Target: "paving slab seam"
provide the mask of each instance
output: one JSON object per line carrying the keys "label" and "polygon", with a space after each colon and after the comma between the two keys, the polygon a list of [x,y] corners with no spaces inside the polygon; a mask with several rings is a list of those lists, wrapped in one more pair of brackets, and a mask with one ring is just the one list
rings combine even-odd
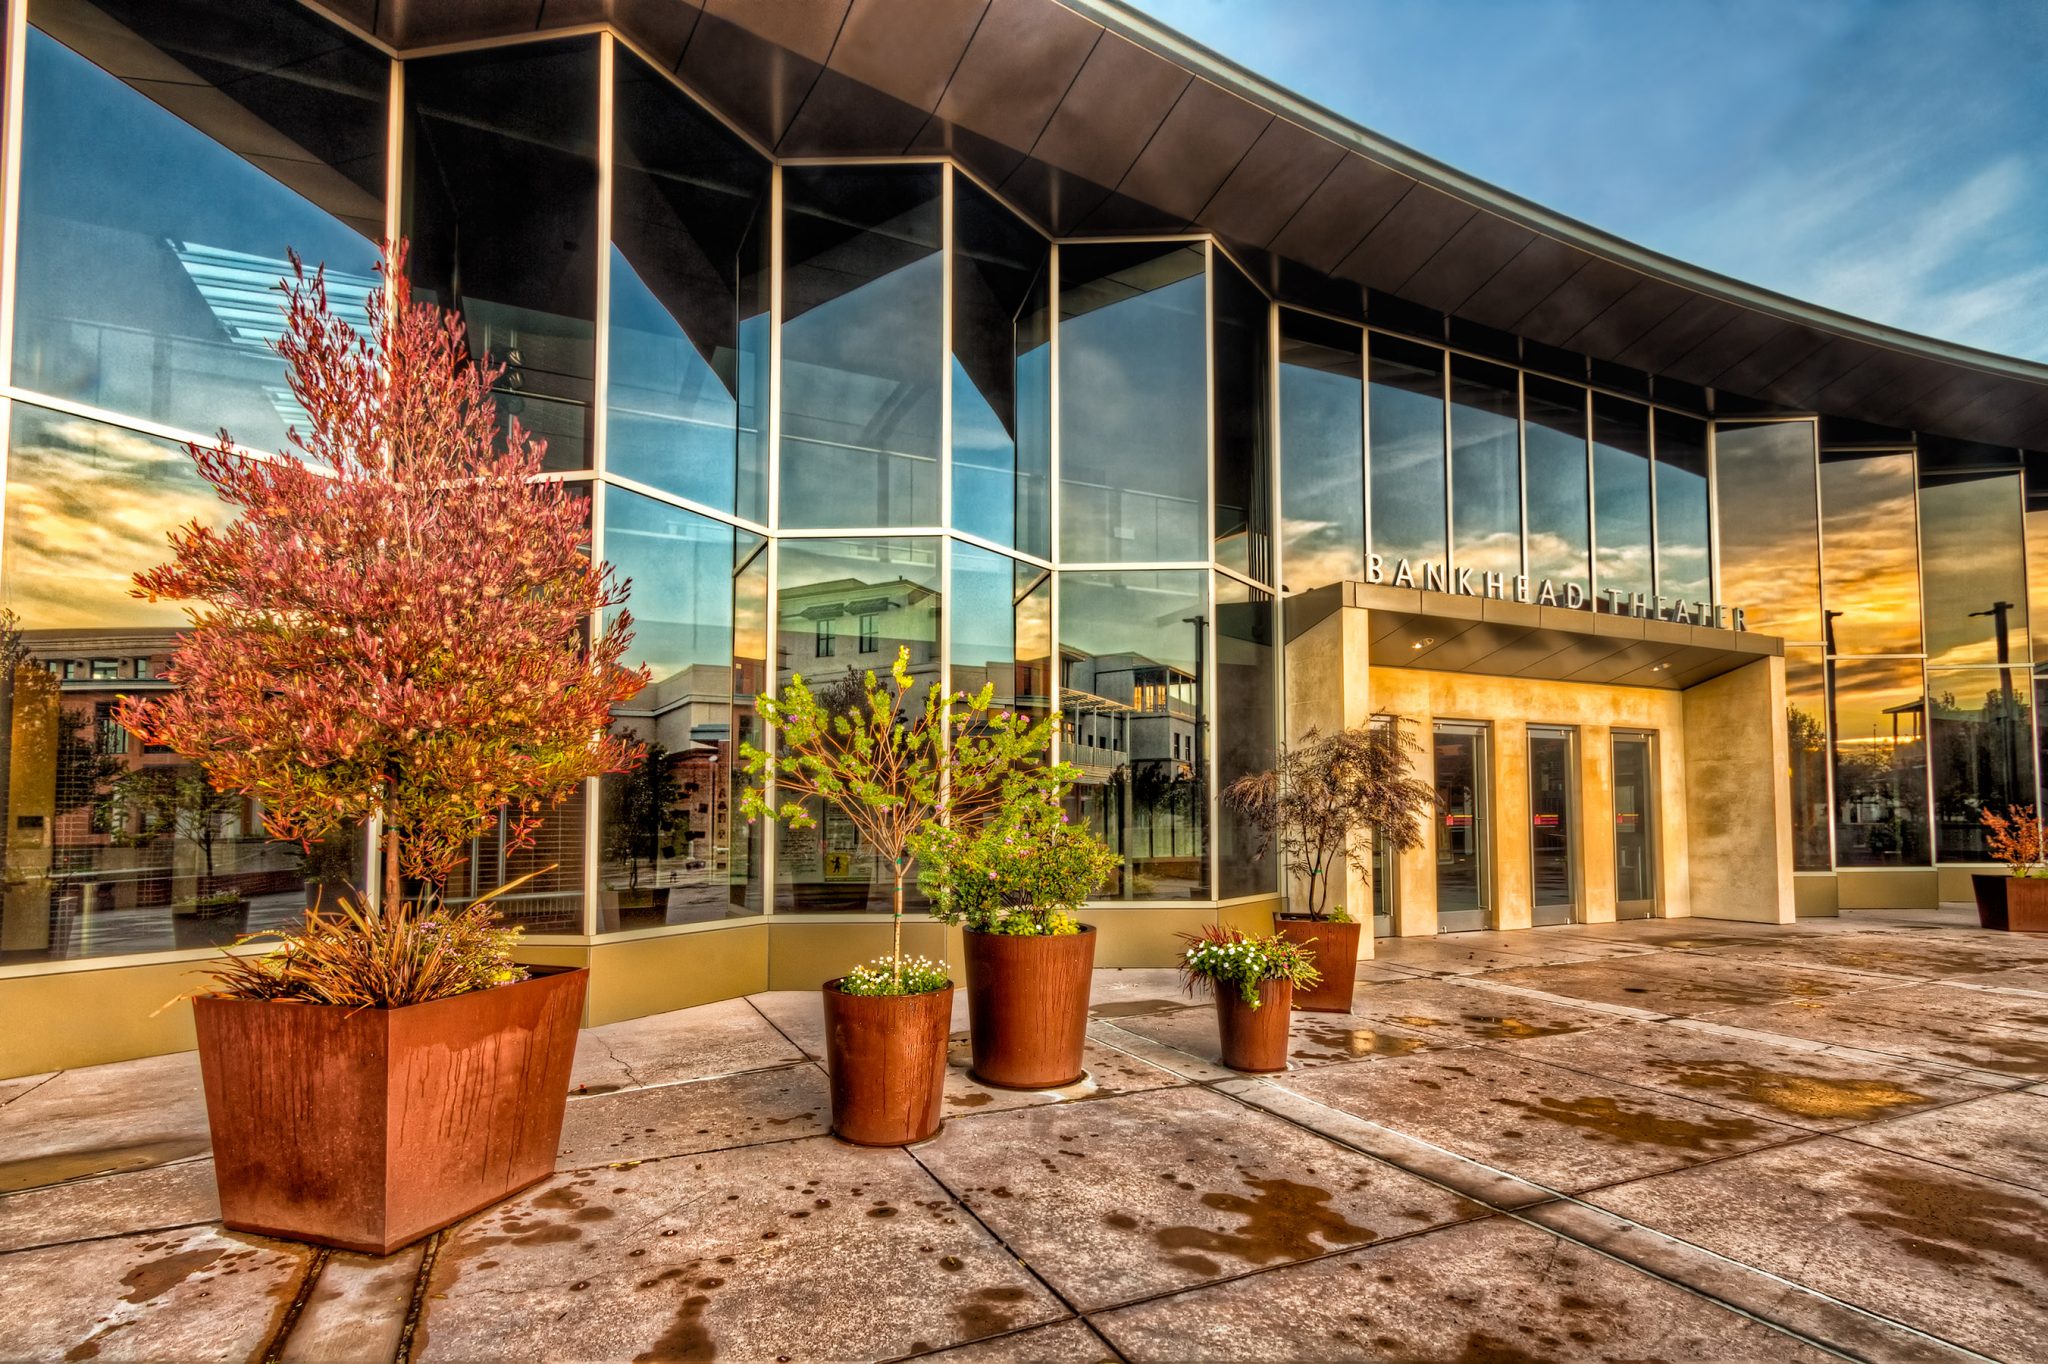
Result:
{"label": "paving slab seam", "polygon": [[[817,1132],[769,1138],[752,1142],[740,1142],[729,1145],[618,1160],[600,1161],[588,1164],[554,1169],[554,1175],[583,1174],[609,1169],[622,1169],[655,1164],[673,1160],[699,1158],[714,1154],[813,1140],[822,1135],[830,1135],[829,1131],[821,1133]],[[965,1115],[949,1115],[948,1119]]]}
{"label": "paving slab seam", "polygon": [[1577,1008],[1629,1020],[1645,1022],[1659,1022],[1682,1016],[1623,1005],[1584,1000],[1502,981],[1494,981],[1472,977],[1454,977],[1455,981],[1470,987],[1511,994],[1556,1005]]}
{"label": "paving slab seam", "polygon": [[206,1152],[124,1169],[106,1170],[45,1183],[25,1185],[19,1188],[0,1191],[0,1204],[20,1195],[56,1189],[76,1187],[106,1180],[185,1165],[211,1161],[212,1153],[210,1149]]}
{"label": "paving slab seam", "polygon": [[394,1357],[394,1364],[413,1364],[413,1353],[418,1329],[426,1307],[432,1278],[440,1250],[449,1234],[449,1228],[432,1234],[426,1241]]}
{"label": "paving slab seam", "polygon": [[35,1083],[20,1092],[0,1101],[0,1109],[36,1092],[66,1072],[62,1071],[54,1071],[44,1076]]}
{"label": "paving slab seam", "polygon": [[2039,990],[2013,986],[2004,986],[1943,979],[1931,981],[1930,984],[1952,989],[1980,992],[2004,996],[2014,996],[2037,999],[2048,999],[2048,990]]}
{"label": "paving slab seam", "polygon": [[[2002,1089],[2022,1088],[2037,1082],[2035,1077],[2014,1075],[1899,1053],[1838,1043],[1819,1043],[1829,1053],[1849,1059],[1922,1069],[1936,1074]],[[1732,1037],[1768,1042],[1785,1042],[1787,1035],[1702,1019],[1687,1018],[1669,1020],[1682,1026],[1707,1026]]]}
{"label": "paving slab seam", "polygon": [[641,1083],[589,1092],[568,1091],[570,1101],[587,1101],[648,1092],[713,1081],[768,1073],[821,1063],[806,1055],[794,1059],[766,1065],[710,1074]]}
{"label": "paving slab seam", "polygon": [[262,1364],[280,1364],[286,1344],[301,1318],[333,1253],[327,1247],[315,1247],[292,1300],[288,1303],[260,1357]]}
{"label": "paving slab seam", "polygon": [[1112,1346],[1086,1315],[1077,1313],[1043,1322],[1032,1322],[966,1341],[900,1355],[886,1357],[880,1364],[900,1364],[904,1361],[932,1358],[954,1351],[1018,1337],[1037,1331],[1059,1326],[1069,1321],[1078,1322],[1099,1342],[1109,1358],[1122,1362],[1128,1358]]}

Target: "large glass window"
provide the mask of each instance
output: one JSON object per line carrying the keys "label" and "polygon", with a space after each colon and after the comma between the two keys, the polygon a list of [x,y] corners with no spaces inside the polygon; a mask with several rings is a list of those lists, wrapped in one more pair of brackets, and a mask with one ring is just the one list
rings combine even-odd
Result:
{"label": "large glass window", "polygon": [[1282,309],[1279,378],[1282,475],[1283,592],[1300,592],[1331,583],[1364,578],[1363,332],[1358,328]]}
{"label": "large glass window", "polygon": [[1662,410],[1655,413],[1656,593],[1670,602],[1703,603],[1712,600],[1710,557],[1707,431],[1705,421]]}
{"label": "large glass window", "polygon": [[1059,347],[1061,467],[1060,551],[1071,562],[1207,561],[1209,554],[1206,509],[1208,484],[1204,248],[1197,244],[1062,245],[1059,254]]}
{"label": "large glass window", "polygon": [[1590,600],[1590,507],[1588,487],[1589,456],[1585,389],[1533,375],[1525,375],[1528,571],[1534,581],[1551,581],[1561,602],[1567,599],[1567,584],[1574,584]]}
{"label": "large glass window", "polygon": [[1272,580],[1271,519],[1269,305],[1264,295],[1230,262],[1218,256],[1215,268],[1214,402],[1215,456],[1215,561],[1260,581]]}
{"label": "large glass window", "polygon": [[2027,566],[2022,534],[2023,493],[2018,469],[1951,471],[1933,467],[1923,451],[1919,494],[1921,559],[1926,607],[1926,649],[1930,665],[2025,663],[2028,657]]}
{"label": "large glass window", "polygon": [[942,169],[936,166],[790,168],[784,171],[781,522],[794,527],[932,526],[940,522],[940,428],[943,337]]}
{"label": "large glass window", "polygon": [[1927,767],[1921,663],[1904,658],[1830,661],[1831,733],[1834,741],[1835,863],[1841,867],[1926,866],[1930,857],[1926,792]]}
{"label": "large glass window", "polygon": [[1072,798],[1075,813],[1125,857],[1125,864],[1099,894],[1108,899],[1196,899],[1208,897],[1207,778],[1199,739],[1207,730],[1204,672],[1208,574],[1201,571],[1097,571],[1061,575],[1058,626],[1059,707],[1064,721],[1062,756],[1082,770]]}
{"label": "large glass window", "polygon": [[1825,662],[1820,650],[1809,648],[1791,648],[1785,654],[1787,708],[1786,717],[1795,869],[1828,871],[1832,866],[1829,840],[1828,741]]}
{"label": "large glass window", "polygon": [[1390,580],[1400,559],[1413,561],[1419,582],[1421,562],[1446,563],[1446,480],[1443,352],[1376,333],[1369,338],[1369,478],[1371,553],[1380,557]]}
{"label": "large glass window", "polygon": [[1989,862],[1982,812],[2035,803],[2030,675],[2024,670],[2009,668],[1931,669],[1928,675],[1929,728],[1936,860],[1946,862]]}
{"label": "large glass window", "polygon": [[2032,656],[2039,665],[2048,661],[2048,452],[2027,452],[2025,456],[2024,492],[2025,500],[2024,524],[2030,593],[2029,618],[2032,635]]}
{"label": "large glass window", "polygon": [[954,611],[951,635],[951,687],[971,694],[990,684],[999,708],[1043,716],[1049,709],[1051,575],[1043,569],[973,546],[956,542],[952,547],[951,596]]}
{"label": "large glass window", "polygon": [[283,332],[278,279],[288,273],[287,251],[329,268],[329,289],[345,316],[375,285],[373,269],[383,231],[388,60],[298,4],[256,0],[229,7],[186,0],[36,0],[26,47],[13,381],[25,388],[202,433],[225,427],[245,446],[281,449],[288,424],[304,425],[269,344]]}
{"label": "large glass window", "polygon": [[1451,357],[1451,465],[1454,568],[1479,574],[1498,573],[1509,583],[1522,572],[1522,528],[1519,397],[1515,371],[1461,356]]}
{"label": "large glass window", "polygon": [[732,713],[735,690],[735,623],[742,592],[735,574],[757,559],[761,538],[731,526],[621,489],[605,488],[604,556],[633,587],[630,605],[635,633],[627,664],[649,667],[652,680],[640,694],[615,711],[615,728],[646,746],[638,768],[601,779],[599,932],[725,917],[733,874]]}
{"label": "large glass window", "polygon": [[1043,557],[1049,557],[1050,391],[1049,302],[1050,244],[962,175],[955,173],[952,368],[952,525],[957,529]]}
{"label": "large glass window", "polygon": [[597,239],[598,38],[586,37],[407,61],[405,81],[412,167],[405,213],[414,281],[440,304],[462,310],[473,354],[505,367],[497,387],[502,411],[548,442],[547,467],[562,470],[589,468],[598,259],[605,245]]}
{"label": "large glass window", "polygon": [[1602,393],[1593,398],[1595,584],[1603,609],[1627,614],[1636,595],[1649,599],[1652,592],[1650,433],[1647,407]]}
{"label": "large glass window", "polygon": [[[1215,734],[1217,787],[1221,790],[1240,777],[1270,771],[1276,759],[1277,705],[1273,597],[1220,573],[1216,577],[1216,676],[1218,721]],[[1278,887],[1277,855],[1258,856],[1260,834],[1227,804],[1221,808],[1218,835],[1218,895],[1223,898],[1276,892]],[[1196,736],[1196,754],[1201,754],[1201,735]]]}
{"label": "large glass window", "polygon": [[1822,566],[1825,605],[1824,636],[1829,651],[1835,655],[1917,654],[1921,648],[1919,559],[1916,545],[1913,458],[1910,452],[1875,454],[1824,451],[1821,464]]}
{"label": "large glass window", "polygon": [[1819,529],[1814,422],[1799,421],[1750,424],[1718,422],[1714,428],[1715,488],[1718,501],[1721,597],[1726,604],[1745,608],[1748,627],[1795,642],[1813,644],[1822,642]]}
{"label": "large glass window", "polygon": [[725,511],[764,521],[767,471],[761,426],[768,369],[768,164],[655,70],[621,47],[616,58],[606,457],[608,471]]}
{"label": "large glass window", "polygon": [[[915,686],[908,703],[921,707],[929,686],[940,679],[940,542],[934,537],[880,539],[784,539],[777,544],[777,691],[800,674],[829,710],[840,714],[863,704],[865,673],[872,671],[885,680],[901,648],[907,648]],[[888,912],[892,904],[894,873],[862,842],[854,825],[834,808],[813,809],[813,828],[777,830],[777,908],[796,911]],[[872,616],[870,653],[857,653],[864,619]],[[908,888],[911,900],[920,904],[913,879]]]}

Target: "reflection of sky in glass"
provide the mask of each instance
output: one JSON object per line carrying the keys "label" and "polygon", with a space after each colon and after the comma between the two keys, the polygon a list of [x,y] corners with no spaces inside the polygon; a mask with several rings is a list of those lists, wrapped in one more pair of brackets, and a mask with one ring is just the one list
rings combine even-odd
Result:
{"label": "reflection of sky in glass", "polygon": [[1720,425],[1715,432],[1716,477],[1720,514],[1721,596],[1728,605],[1744,607],[1749,628],[1797,642],[1821,642],[1818,522],[1814,472],[1814,425],[1809,422],[1785,422],[1748,426]]}
{"label": "reflection of sky in glass", "polygon": [[607,461],[612,472],[722,510],[733,510],[736,400],[676,318],[648,288],[616,244],[611,249],[610,356],[607,401]]}
{"label": "reflection of sky in glass", "polygon": [[1133,653],[1159,663],[1194,672],[1197,627],[1186,619],[1207,614],[1205,573],[1198,571],[1104,571],[1067,574],[1060,577],[1059,636],[1063,649],[1096,656]]}
{"label": "reflection of sky in glass", "polygon": [[149,604],[128,596],[131,576],[169,558],[168,531],[189,521],[218,524],[227,513],[182,446],[94,422],[16,403],[9,450],[4,559],[0,563],[5,598],[27,629],[175,627],[185,624],[184,612],[174,604]]}
{"label": "reflection of sky in glass", "polygon": [[1283,569],[1287,591],[1303,591],[1329,583],[1364,578],[1362,394],[1354,357],[1352,374],[1334,373],[1300,364],[1283,364],[1280,369],[1283,529]]}
{"label": "reflection of sky in glass", "polygon": [[1534,580],[1550,579],[1561,590],[1569,582],[1590,590],[1589,513],[1587,483],[1587,452],[1583,390],[1555,386],[1560,401],[1553,402],[1544,394],[1542,381],[1528,379],[1526,441],[1529,574]]}
{"label": "reflection of sky in glass", "polygon": [[2022,496],[2021,475],[2016,471],[1978,476],[1931,478],[1922,483],[1919,495],[1921,545],[1927,613],[1927,650],[1930,664],[1999,663],[1995,604],[2006,603],[2007,662],[2024,663],[2028,657],[2026,562],[2021,539]]}
{"label": "reflection of sky in glass", "polygon": [[1705,422],[1669,413],[1659,413],[1656,419],[1656,467],[1657,593],[1695,603],[1710,599],[1709,524]]}
{"label": "reflection of sky in glass", "polygon": [[1444,410],[1439,374],[1375,356],[1371,360],[1371,392],[1369,397],[1371,550],[1385,560],[1390,578],[1396,559],[1445,561]]}
{"label": "reflection of sky in glass", "polygon": [[1007,427],[956,357],[950,361],[952,377],[953,527],[1004,544],[1014,544],[1016,525],[1016,450]]}
{"label": "reflection of sky in glass", "polygon": [[1514,576],[1521,571],[1521,500],[1517,401],[1513,373],[1454,357],[1452,364],[1452,506],[1455,567]]}
{"label": "reflection of sky in glass", "polygon": [[1827,610],[1835,614],[1831,627],[1837,654],[1917,653],[1920,648],[1920,589],[1915,540],[1913,456],[1901,453],[1829,461],[1820,466],[1823,525],[1823,577]]}
{"label": "reflection of sky in glass", "polygon": [[621,489],[605,488],[605,556],[621,578],[632,580],[628,608],[634,619],[634,637],[627,663],[649,666],[656,684],[697,664],[727,669],[733,656],[735,531],[722,523]]}
{"label": "reflection of sky in glass", "polygon": [[1009,681],[1016,655],[1014,596],[1017,582],[1013,559],[955,541],[952,550],[952,591],[953,621],[951,647],[955,688],[973,690],[986,681],[995,681],[1000,696],[1014,688]]}
{"label": "reflection of sky in glass", "polygon": [[1639,405],[1595,397],[1594,457],[1596,589],[1603,595],[1611,591],[1650,594],[1652,590],[1650,539],[1650,464],[1647,454],[1646,410]]}

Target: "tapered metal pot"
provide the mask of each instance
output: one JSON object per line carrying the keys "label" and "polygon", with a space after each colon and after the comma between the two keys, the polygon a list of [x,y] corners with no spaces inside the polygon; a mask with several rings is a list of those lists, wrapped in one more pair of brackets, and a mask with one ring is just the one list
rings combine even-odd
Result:
{"label": "tapered metal pot", "polygon": [[1289,941],[1307,947],[1322,978],[1313,989],[1295,991],[1293,1007],[1301,1011],[1349,1013],[1356,980],[1357,959],[1362,927],[1358,922],[1335,922],[1328,919],[1314,920],[1304,916],[1274,914],[1274,931]]}
{"label": "tapered metal pot", "polygon": [[1231,1069],[1252,1073],[1272,1073],[1287,1069],[1293,990],[1291,981],[1271,980],[1261,983],[1257,1009],[1245,1002],[1237,986],[1215,981],[1222,1063]]}
{"label": "tapered metal pot", "polygon": [[1078,1082],[1084,1075],[1083,1053],[1097,932],[1092,925],[1082,925],[1079,933],[1050,936],[1018,936],[970,931],[963,934],[974,1079],[997,1088],[1038,1090],[1063,1087]]}
{"label": "tapered metal pot", "polygon": [[854,996],[841,992],[837,978],[822,986],[827,1035],[827,1060],[833,1131],[844,1140],[862,1146],[899,1146],[931,1138],[940,1127],[954,986],[916,995]]}

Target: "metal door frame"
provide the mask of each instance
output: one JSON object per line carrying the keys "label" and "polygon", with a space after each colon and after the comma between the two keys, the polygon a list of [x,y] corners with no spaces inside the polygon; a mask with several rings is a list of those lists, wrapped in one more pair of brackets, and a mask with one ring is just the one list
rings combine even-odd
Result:
{"label": "metal door frame", "polygon": [[[1571,725],[1527,724],[1524,739],[1532,751],[1528,766],[1530,813],[1529,841],[1531,925],[1550,926],[1580,922],[1583,918],[1583,834],[1581,826],[1582,759],[1579,728]],[[1533,761],[1533,743],[1538,737],[1562,739],[1565,745],[1568,888],[1565,903],[1545,906],[1538,899],[1534,819],[1536,765]]]}
{"label": "metal door frame", "polygon": [[[1440,735],[1447,733],[1468,736],[1476,740],[1474,751],[1474,813],[1482,821],[1481,836],[1474,839],[1474,851],[1478,864],[1475,873],[1475,884],[1480,902],[1478,909],[1445,911],[1437,904],[1437,932],[1487,931],[1495,926],[1494,847],[1493,734],[1488,722],[1437,718],[1431,721],[1431,785],[1438,786],[1436,745]],[[1442,855],[1443,813],[1435,815],[1438,822],[1437,876],[1441,876]]]}
{"label": "metal door frame", "polygon": [[1650,892],[1650,898],[1624,901],[1620,897],[1620,839],[1616,836],[1616,915],[1618,919],[1641,919],[1653,917],[1660,879],[1661,857],[1661,841],[1658,836],[1661,763],[1657,731],[1652,730],[1615,728],[1610,733],[1610,764],[1615,762],[1615,748],[1625,740],[1643,742],[1647,756],[1641,816],[1643,821],[1645,857],[1645,880]]}

